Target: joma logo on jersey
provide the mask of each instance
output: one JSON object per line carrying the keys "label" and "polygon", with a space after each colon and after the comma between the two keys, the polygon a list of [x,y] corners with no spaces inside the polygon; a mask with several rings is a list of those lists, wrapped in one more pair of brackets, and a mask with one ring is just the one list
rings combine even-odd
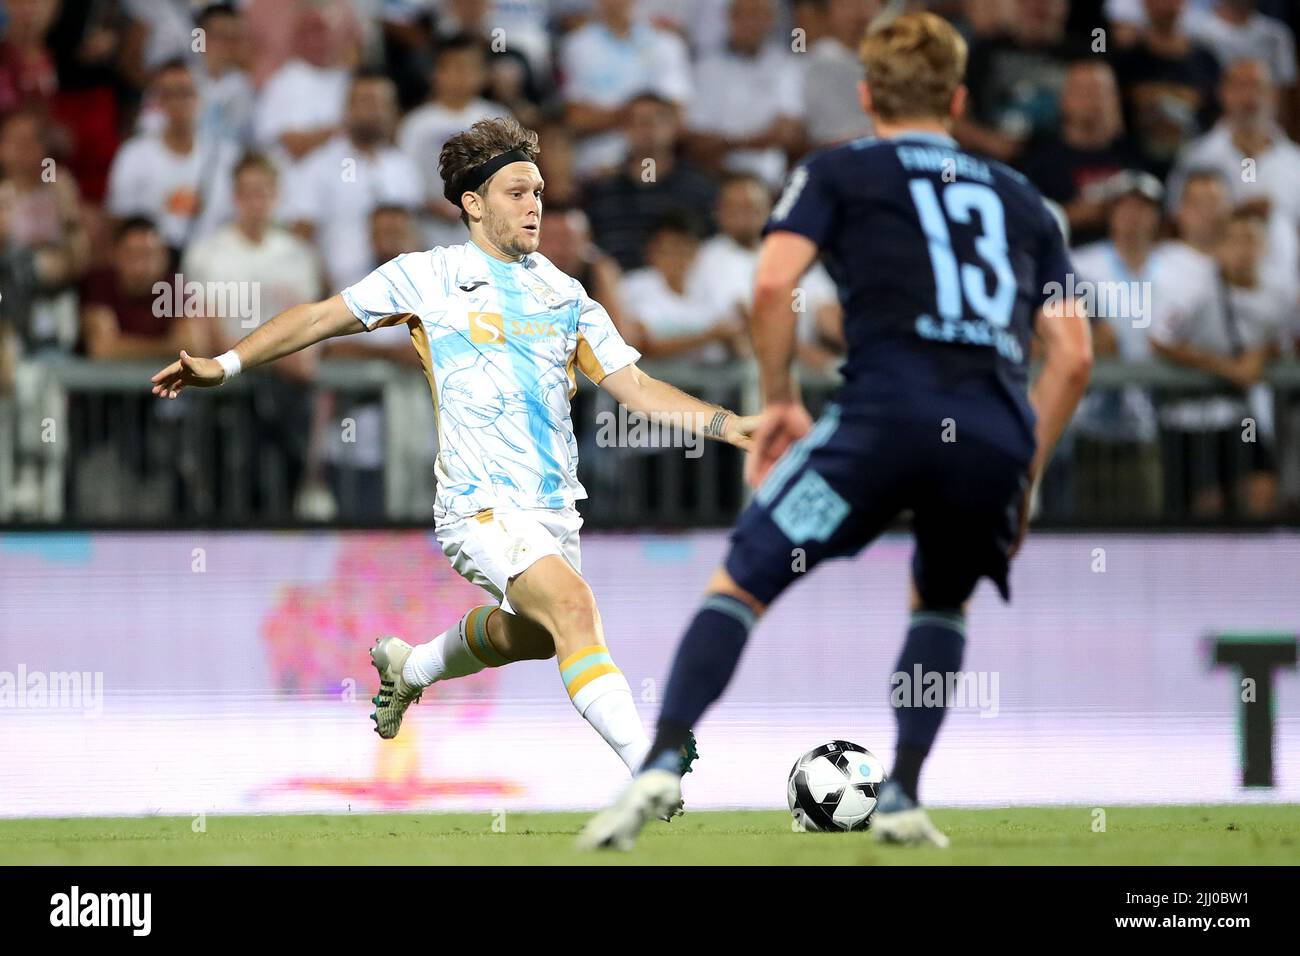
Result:
{"label": "joma logo on jersey", "polygon": [[554,322],[548,321],[536,321],[512,319],[507,323],[499,313],[469,312],[469,318],[471,342],[478,344],[505,344],[507,334],[512,337],[522,336],[542,338],[553,337],[559,334]]}

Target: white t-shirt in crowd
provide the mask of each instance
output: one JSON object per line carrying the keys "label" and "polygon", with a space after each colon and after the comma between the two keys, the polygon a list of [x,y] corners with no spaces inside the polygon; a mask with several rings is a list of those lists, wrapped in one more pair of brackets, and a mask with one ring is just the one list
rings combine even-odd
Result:
{"label": "white t-shirt in crowd", "polygon": [[858,101],[857,82],[861,79],[862,69],[857,52],[831,37],[823,37],[812,45],[806,54],[801,55],[803,99],[803,116],[807,137],[814,147],[836,144],[872,134],[872,125]]}
{"label": "white t-shirt in crowd", "polygon": [[166,243],[176,248],[229,220],[232,214],[231,175],[238,158],[238,147],[233,143],[200,136],[187,154],[173,152],[158,136],[141,135],[130,138],[117,152],[110,167],[105,208],[115,217],[146,216],[155,221]]}
{"label": "white t-shirt in crowd", "polygon": [[195,72],[200,97],[199,129],[202,133],[247,144],[251,141],[256,98],[250,77],[245,71],[232,69],[215,79],[200,69]]}
{"label": "white t-shirt in crowd", "polygon": [[[1187,271],[1214,270],[1213,261],[1180,243],[1162,243],[1152,250],[1140,271],[1131,272],[1111,240],[1102,240],[1071,251],[1071,257],[1080,289],[1093,293],[1088,308],[1098,322],[1104,322],[1115,334],[1119,359],[1126,362],[1142,362],[1152,357],[1149,333],[1156,301],[1183,282]],[[1152,441],[1156,435],[1156,412],[1148,391],[1135,385],[1120,389],[1092,390],[1085,396],[1073,424],[1078,431],[1097,438],[1114,441]]]}
{"label": "white t-shirt in crowd", "polygon": [[[752,310],[755,277],[759,247],[746,248],[727,235],[719,234],[703,242],[687,281],[688,297],[710,318],[705,327],[725,318],[738,318]],[[817,340],[816,317],[820,309],[838,298],[835,284],[820,263],[815,263],[801,278],[797,286],[803,293],[803,309],[798,315],[797,335],[800,341],[812,343]]]}
{"label": "white t-shirt in crowd", "polygon": [[364,278],[371,266],[369,215],[381,205],[399,205],[413,210],[420,204],[422,193],[419,170],[407,155],[393,146],[383,145],[370,155],[363,152],[342,134],[309,155],[285,181],[284,217],[291,222],[305,221],[316,226],[316,244],[322,253],[329,287],[338,289]]}
{"label": "white t-shirt in crowd", "polygon": [[1275,83],[1279,86],[1289,86],[1295,83],[1297,78],[1296,43],[1291,28],[1276,18],[1255,12],[1242,25],[1234,25],[1208,11],[1189,10],[1185,17],[1185,27],[1191,37],[1212,51],[1223,67],[1243,59],[1256,59],[1268,64]]}
{"label": "white t-shirt in crowd", "polygon": [[[1293,303],[1290,293],[1262,280],[1256,288],[1227,287],[1212,261],[1180,243],[1170,243],[1183,254],[1170,267],[1169,274],[1154,302],[1149,339],[1167,345],[1185,345],[1223,356],[1231,355],[1237,347],[1248,352],[1282,340]],[[1244,415],[1255,415],[1265,435],[1273,434],[1268,386],[1261,382],[1241,397],[1194,398],[1167,403],[1161,410],[1161,419],[1165,426],[1182,430],[1222,429],[1239,425]]]}
{"label": "white t-shirt in crowd", "polygon": [[[659,271],[649,266],[627,272],[621,280],[620,294],[627,310],[656,338],[668,338],[703,333],[724,317],[712,308],[705,306],[693,293],[688,283],[686,294],[680,294],[673,290]],[[692,351],[678,354],[675,358],[716,365],[727,360],[730,352],[720,343],[710,343]]]}
{"label": "white t-shirt in crowd", "polygon": [[[691,100],[686,125],[701,133],[714,133],[737,138],[750,136],[766,131],[778,118],[800,119],[803,112],[802,70],[787,47],[769,43],[753,58],[725,50],[703,60],[696,66],[694,95]],[[787,165],[785,153],[778,146],[764,149],[732,150],[723,163],[730,170],[747,172],[759,177],[773,189],[779,189],[783,182]]]}
{"label": "white t-shirt in crowd", "polygon": [[[591,22],[571,33],[561,44],[559,63],[564,80],[562,92],[565,102],[582,102],[605,108],[620,107],[641,92],[653,91],[672,101],[685,104],[693,92],[689,54],[685,42],[672,33],[641,23],[635,23],[626,37],[615,36],[602,22]],[[575,147],[575,172],[584,177],[615,167],[624,157],[626,148],[625,137],[617,129],[580,138]]]}
{"label": "white t-shirt in crowd", "polygon": [[1221,122],[1208,133],[1189,144],[1181,154],[1171,181],[1170,204],[1177,205],[1187,171],[1207,168],[1216,170],[1224,176],[1233,204],[1239,204],[1261,198],[1270,200],[1268,247],[1262,269],[1269,284],[1292,289],[1293,296],[1300,291],[1300,191],[1295,187],[1300,181],[1300,146],[1290,140],[1280,128],[1276,129],[1270,147],[1253,157],[1253,176],[1243,176],[1246,157],[1233,142],[1229,128]]}
{"label": "white t-shirt in crowd", "polygon": [[229,305],[219,317],[224,334],[236,341],[277,314],[296,305],[321,299],[323,290],[316,253],[307,242],[285,229],[272,226],[256,244],[231,222],[192,244],[182,259],[182,274],[186,282],[213,283],[239,283],[234,301],[227,295]]}
{"label": "white t-shirt in crowd", "polygon": [[292,60],[281,67],[268,78],[258,98],[255,111],[253,132],[255,141],[270,153],[286,170],[294,164],[285,150],[278,145],[279,137],[288,132],[303,132],[322,127],[340,124],[343,118],[351,75],[343,68],[321,68],[300,60]]}

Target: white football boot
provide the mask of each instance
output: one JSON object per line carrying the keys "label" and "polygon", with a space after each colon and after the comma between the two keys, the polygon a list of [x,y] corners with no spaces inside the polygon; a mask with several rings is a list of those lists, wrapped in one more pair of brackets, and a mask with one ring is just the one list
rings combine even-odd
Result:
{"label": "white football boot", "polygon": [[588,822],[578,837],[577,846],[581,850],[612,849],[627,851],[632,849],[641,830],[651,819],[665,819],[682,804],[681,778],[670,770],[650,769],[637,774],[612,807],[599,813]]}
{"label": "white football boot", "polygon": [[876,811],[871,820],[871,828],[879,842],[909,845],[931,845],[941,848],[948,848],[949,838],[935,827],[924,810],[917,802],[906,795],[899,786],[891,781],[886,781],[881,788]]}
{"label": "white football boot", "polygon": [[402,678],[402,670],[413,649],[410,645],[396,637],[389,636],[378,639],[370,651],[370,657],[380,679],[380,690],[372,700],[377,709],[370,715],[375,724],[375,731],[382,739],[392,739],[397,735],[405,712],[409,705],[420,700],[423,689],[409,684]]}

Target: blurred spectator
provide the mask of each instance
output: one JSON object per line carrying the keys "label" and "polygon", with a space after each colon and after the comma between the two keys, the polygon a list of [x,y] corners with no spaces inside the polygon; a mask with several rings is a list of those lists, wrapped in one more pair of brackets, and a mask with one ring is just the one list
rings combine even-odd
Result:
{"label": "blurred spectator", "polygon": [[12,215],[8,230],[9,237],[22,246],[63,249],[68,256],[70,267],[79,275],[89,263],[90,251],[82,220],[80,200],[76,183],[69,171],[58,168],[49,155],[44,118],[36,111],[17,111],[0,118],[0,190],[7,198]]}
{"label": "blurred spectator", "polygon": [[810,146],[817,148],[871,134],[871,126],[859,103],[858,86],[864,72],[858,56],[858,47],[870,22],[880,9],[880,0],[822,0],[811,4],[819,33],[803,56],[803,121]]}
{"label": "blurred spectator", "polygon": [[344,131],[300,164],[286,183],[285,216],[302,236],[314,239],[323,256],[329,288],[340,289],[364,277],[370,270],[370,248],[357,237],[368,235],[370,214],[381,205],[400,205],[414,210],[423,203],[420,171],[408,156],[391,143],[398,119],[395,84],[383,74],[358,73],[347,94]]}
{"label": "blurred spectator", "polygon": [[547,22],[549,0],[442,0],[437,21],[438,34],[442,37],[463,33],[470,33],[477,36],[495,52],[509,50],[526,72],[527,86],[535,85],[539,78],[551,72],[552,61]]}
{"label": "blurred spectator", "polygon": [[196,59],[192,33],[194,26],[193,6],[189,0],[121,0],[121,4],[131,20],[125,43],[134,51],[130,59],[139,63],[140,77],[146,77],[163,64],[179,59],[191,64]]}
{"label": "blurred spectator", "polygon": [[[360,400],[336,407],[330,417],[334,422],[351,419],[351,427],[347,432],[332,427],[326,447],[328,479],[341,517],[362,521],[374,521],[386,518],[385,457],[386,440],[394,433],[386,428],[384,403],[371,400]],[[410,330],[402,323],[353,336],[334,339],[326,345],[329,357],[383,361],[414,370],[422,369],[420,355],[412,344]],[[411,211],[399,206],[379,206],[370,215],[368,225],[367,272],[400,255],[421,249],[420,237]],[[405,434],[420,442],[421,458],[428,463],[427,475],[437,450],[430,446],[429,436],[435,432],[432,421],[426,429],[403,416]],[[432,411],[426,386],[417,405]]]}
{"label": "blurred spectator", "polygon": [[[771,210],[771,195],[763,182],[752,175],[734,174],[722,180],[716,210],[719,233],[704,243],[688,277],[688,294],[707,315],[737,320],[746,329],[753,304],[754,279],[763,229]],[[802,299],[797,303],[799,316],[797,351],[801,363],[818,371],[831,371],[843,351],[842,314],[834,284],[821,265],[816,263],[798,283]]]}
{"label": "blurred spectator", "polygon": [[244,144],[251,141],[255,98],[252,84],[246,66],[249,39],[245,16],[231,3],[213,3],[203,9],[196,23],[203,32],[203,57],[195,72],[200,91],[199,132]]}
{"label": "blurred spectator", "polygon": [[1021,164],[1022,169],[1043,195],[1064,207],[1074,243],[1081,245],[1099,240],[1106,234],[1106,208],[1104,203],[1088,196],[1089,187],[1106,181],[1122,170],[1134,165],[1134,158],[1124,143],[1121,104],[1113,71],[1107,62],[1096,59],[1076,61],[1068,68],[1061,98],[1061,128],[1059,136],[1031,143]]}
{"label": "blurred spectator", "polygon": [[123,144],[110,169],[106,206],[109,213],[117,219],[140,215],[154,220],[168,245],[178,253],[189,241],[225,221],[230,216],[229,175],[238,156],[236,144],[200,134],[196,128],[198,108],[196,83],[189,67],[179,59],[162,65],[155,73],[149,89],[164,113],[164,126],[158,135],[137,135]]}
{"label": "blurred spectator", "polygon": [[1015,14],[1014,6],[1015,0],[931,0],[931,10],[950,20],[970,43],[980,38],[996,36],[1004,31],[1014,18]]}
{"label": "blurred spectator", "polygon": [[701,61],[696,68],[696,89],[688,109],[689,145],[693,157],[702,165],[750,172],[762,178],[772,188],[779,188],[785,177],[788,155],[796,149],[802,138],[802,96],[800,67],[787,45],[769,39],[776,17],[775,0],[731,0],[728,12],[729,31],[727,48]]}
{"label": "blurred spectator", "polygon": [[692,53],[696,58],[712,55],[722,50],[727,41],[729,0],[638,0],[637,12],[655,26],[675,32],[689,44]]}
{"label": "blurred spectator", "polygon": [[428,78],[434,61],[433,52],[437,41],[434,32],[434,0],[388,0],[380,5],[377,14],[382,34],[383,60],[398,89],[399,103],[404,112],[419,105],[428,95]]}
{"label": "blurred spectator", "polygon": [[[314,250],[301,239],[272,222],[278,199],[277,172],[272,161],[258,153],[243,156],[233,172],[234,221],[190,245],[183,261],[183,282],[202,284],[207,310],[200,320],[212,354],[225,351],[282,310],[321,298],[321,278]],[[240,475],[240,482],[216,487],[216,497],[248,495],[230,507],[246,506],[257,515],[273,507],[270,488],[286,487],[291,494],[299,489],[307,473],[315,394],[307,387],[315,379],[318,350],[314,348],[292,354],[249,376],[244,391],[217,396],[216,420],[232,430],[219,445],[214,469]]]}
{"label": "blurred spectator", "polygon": [[[15,233],[21,234],[18,194],[5,183],[0,189],[0,354],[0,361],[8,359],[11,374],[13,361],[20,358],[38,358],[47,353],[67,353],[76,342],[77,330],[57,321],[59,312],[52,307],[50,298],[76,279],[71,244],[60,242],[35,244],[15,238]],[[0,379],[0,396],[8,390],[4,381]]]}
{"label": "blurred spectator", "polygon": [[171,288],[168,250],[158,230],[147,218],[131,217],[117,227],[110,266],[92,271],[83,281],[80,295],[82,315],[82,349],[89,358],[101,360],[174,358],[181,348],[202,354],[205,343],[197,319],[183,314],[182,303],[172,302],[172,307],[160,307],[155,285],[160,282]]}
{"label": "blurred spectator", "polygon": [[564,80],[565,120],[576,137],[575,167],[580,177],[594,176],[614,168],[630,150],[635,156],[635,150],[623,135],[628,108],[635,97],[649,90],[675,109],[684,105],[692,94],[691,66],[686,45],[678,36],[633,19],[634,0],[596,0],[596,18],[564,38],[560,53],[560,70]]}
{"label": "blurred spectator", "polygon": [[964,146],[1005,162],[1013,162],[1031,138],[1057,135],[1060,116],[1059,101],[1069,63],[1089,56],[1089,45],[1065,34],[1065,24],[1069,9],[1067,0],[1015,0],[1015,15],[1004,34],[978,39],[971,47],[966,81],[970,91],[967,115],[955,124],[954,133]]}
{"label": "blurred spectator", "polygon": [[[227,294],[225,314],[208,314],[205,318],[207,338],[214,353],[224,352],[265,321],[296,304],[319,299],[323,289],[317,255],[308,243],[273,222],[279,196],[278,173],[268,158],[257,153],[242,156],[232,173],[234,220],[190,245],[181,264],[184,281],[239,290]],[[271,373],[301,381],[309,381],[314,373],[314,350],[305,350],[283,358],[270,367]]]}
{"label": "blurred spectator", "polygon": [[689,215],[670,212],[657,219],[648,233],[645,255],[647,266],[628,273],[623,279],[622,293],[629,310],[645,332],[640,348],[646,358],[680,358],[707,364],[720,363],[747,350],[749,338],[737,314],[714,314],[692,295],[688,284],[701,242]]}
{"label": "blurred spectator", "polygon": [[52,97],[58,87],[54,62],[46,45],[46,34],[57,12],[58,0],[8,0],[6,22],[0,24],[4,34],[0,44],[0,113],[35,103],[44,103]]}
{"label": "blurred spectator", "polygon": [[1212,256],[1231,212],[1227,180],[1221,171],[1212,169],[1193,169],[1188,170],[1180,179],[1181,185],[1177,192],[1171,191],[1174,204],[1173,216],[1178,238],[1184,245],[1206,257]]}
{"label": "blurred spectator", "polygon": [[122,39],[125,24],[117,8],[91,0],[63,0],[47,38],[58,69],[59,89],[52,102],[51,115],[60,143],[54,154],[71,169],[86,201],[99,204],[106,193],[108,169],[120,143],[120,117],[133,108],[139,91],[127,80]]}
{"label": "blurred spectator", "polygon": [[539,251],[563,272],[577,279],[583,286],[589,296],[604,306],[623,338],[635,348],[639,348],[642,332],[624,308],[620,288],[623,273],[615,260],[603,252],[592,242],[589,220],[580,208],[562,207],[548,203],[545,212]]}
{"label": "blurred spectator", "polygon": [[[1108,224],[1108,237],[1073,251],[1072,258],[1080,287],[1093,293],[1090,307],[1094,320],[1094,353],[1127,362],[1142,362],[1152,358],[1148,329],[1151,323],[1153,297],[1161,295],[1169,279],[1167,263],[1192,254],[1173,246],[1158,247],[1163,193],[1161,183],[1148,173],[1127,170],[1094,187]],[[1073,456],[1076,468],[1074,485],[1079,512],[1109,517],[1150,518],[1159,512],[1161,489],[1156,414],[1149,391],[1135,385],[1118,389],[1089,391],[1075,417]]]}
{"label": "blurred spectator", "polygon": [[90,262],[90,242],[83,220],[77,187],[69,171],[60,169],[48,158],[44,140],[45,123],[35,111],[18,111],[0,119],[0,199],[6,211],[3,239],[14,275],[28,278],[3,290],[5,295],[14,295],[13,312],[23,320],[16,323],[27,353],[49,346],[67,351],[77,340],[76,297],[65,293],[67,284],[81,278]]}
{"label": "blurred spectator", "polygon": [[648,224],[669,210],[710,210],[716,195],[716,185],[711,177],[676,157],[680,131],[678,112],[675,103],[653,94],[640,94],[625,107],[628,154],[622,169],[594,182],[587,188],[585,203],[597,244],[616,259],[623,269],[641,266]]}
{"label": "blurred spectator", "polygon": [[[1276,477],[1272,444],[1271,392],[1261,380],[1266,360],[1274,352],[1290,305],[1286,295],[1262,282],[1259,268],[1265,250],[1267,223],[1258,210],[1240,209],[1232,213],[1216,247],[1217,268],[1187,277],[1177,289],[1164,290],[1157,303],[1149,337],[1156,352],[1170,362],[1209,372],[1225,382],[1222,396],[1169,401],[1162,410],[1167,500],[1178,510],[1204,517],[1236,512],[1239,504],[1253,517],[1271,514],[1276,504]],[[1178,500],[1180,492],[1191,500]]]}
{"label": "blurred spectator", "polygon": [[540,149],[538,165],[545,184],[545,199],[548,206],[570,207],[580,205],[582,200],[582,184],[577,177],[574,165],[574,142],[572,136],[562,121],[547,122],[537,129]]}
{"label": "blurred spectator", "polygon": [[446,199],[438,165],[440,151],[447,140],[480,120],[509,114],[505,107],[480,97],[486,81],[486,50],[480,40],[468,34],[459,34],[446,40],[440,45],[432,74],[429,101],[407,114],[398,133],[399,146],[420,171],[424,189],[423,215],[419,223],[427,246],[461,243],[469,238],[461,218],[461,210]]}
{"label": "blurred spectator", "polygon": [[1290,290],[1293,301],[1300,292],[1300,189],[1300,146],[1290,140],[1276,122],[1276,94],[1266,66],[1262,61],[1243,59],[1228,68],[1221,83],[1222,119],[1208,134],[1190,144],[1182,154],[1170,185],[1176,196],[1187,169],[1213,169],[1221,173],[1233,205],[1250,204],[1267,217],[1269,242],[1262,269],[1268,284]]}
{"label": "blurred spectator", "polygon": [[437,35],[441,42],[466,33],[479,39],[488,55],[486,97],[503,105],[526,127],[535,127],[541,118],[538,107],[551,96],[549,37],[545,31],[538,0],[525,0],[495,4],[485,0],[445,0],[442,13],[437,20]]}
{"label": "blurred spectator", "polygon": [[[1146,0],[1104,0],[1103,7],[1105,18],[1110,23],[1111,33],[1118,45],[1127,46],[1136,40],[1141,31],[1147,27],[1150,21],[1146,9]],[[1187,0],[1186,5],[1179,19],[1185,21],[1188,11],[1208,11],[1216,0]]]}
{"label": "blurred spectator", "polygon": [[[349,73],[359,66],[368,28],[359,18],[357,0],[245,0],[241,6],[247,16],[249,32],[255,40],[252,50],[252,75],[255,88],[265,91],[267,82],[286,65],[298,57],[324,68],[338,67]],[[341,92],[337,105],[341,113]],[[304,38],[304,28],[311,36]]]}
{"label": "blurred spectator", "polygon": [[1224,70],[1240,60],[1249,59],[1261,61],[1266,65],[1276,85],[1288,92],[1296,86],[1297,78],[1296,41],[1290,27],[1275,18],[1258,12],[1256,0],[1217,0],[1210,12],[1198,12],[1187,19],[1187,30],[1192,37],[1213,52]]}
{"label": "blurred spectator", "polygon": [[258,144],[269,152],[287,171],[337,134],[343,117],[351,73],[351,52],[343,33],[331,25],[324,13],[304,5],[297,14],[293,35],[293,57],[270,76],[261,90],[254,117],[254,135]]}
{"label": "blurred spectator", "polygon": [[1148,23],[1131,46],[1121,51],[1116,57],[1116,74],[1124,94],[1127,126],[1133,147],[1148,170],[1164,179],[1181,149],[1203,129],[1211,111],[1219,70],[1213,54],[1194,41],[1182,27],[1180,17],[1185,0],[1145,0]]}

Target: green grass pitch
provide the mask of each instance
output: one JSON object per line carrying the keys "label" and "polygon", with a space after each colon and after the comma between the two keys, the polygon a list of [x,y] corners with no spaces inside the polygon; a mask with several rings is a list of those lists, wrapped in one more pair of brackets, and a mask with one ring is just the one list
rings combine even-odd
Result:
{"label": "green grass pitch", "polygon": [[205,832],[194,832],[195,821],[188,817],[0,820],[0,864],[70,865],[83,864],[221,865],[226,864],[330,865],[334,864],[435,865],[494,864],[978,865],[985,864],[1155,865],[1300,864],[1300,805],[1235,805],[1231,806],[1154,806],[1105,808],[1105,832],[1095,832],[1092,807],[1018,808],[932,811],[933,820],[953,839],[949,850],[881,846],[868,834],[794,834],[785,812],[700,812],[648,828],[636,852],[585,854],[573,850],[573,839],[588,815],[579,813],[381,814],[206,817]]}

